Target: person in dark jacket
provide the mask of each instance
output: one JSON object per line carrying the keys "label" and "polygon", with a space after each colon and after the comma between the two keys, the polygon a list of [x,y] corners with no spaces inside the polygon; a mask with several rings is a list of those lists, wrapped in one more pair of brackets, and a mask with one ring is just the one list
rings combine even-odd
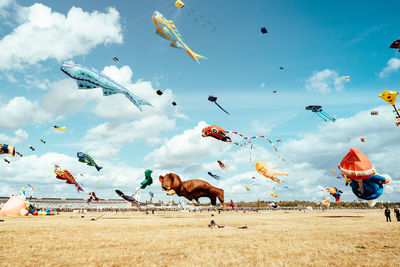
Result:
{"label": "person in dark jacket", "polygon": [[384,213],[386,217],[386,221],[388,222],[388,221],[392,222],[391,221],[390,213],[391,213],[388,207],[387,206]]}
{"label": "person in dark jacket", "polygon": [[394,212],[396,216],[397,221],[400,221],[400,212],[398,208],[396,207],[394,210]]}

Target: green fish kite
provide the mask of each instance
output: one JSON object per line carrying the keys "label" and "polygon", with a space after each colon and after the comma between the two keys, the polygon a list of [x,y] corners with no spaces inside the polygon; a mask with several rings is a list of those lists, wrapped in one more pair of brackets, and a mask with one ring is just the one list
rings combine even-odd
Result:
{"label": "green fish kite", "polygon": [[99,172],[101,168],[102,170],[102,167],[98,166],[90,155],[82,153],[83,152],[77,152],[77,156],[79,161],[87,164],[87,165],[96,167],[96,168]]}

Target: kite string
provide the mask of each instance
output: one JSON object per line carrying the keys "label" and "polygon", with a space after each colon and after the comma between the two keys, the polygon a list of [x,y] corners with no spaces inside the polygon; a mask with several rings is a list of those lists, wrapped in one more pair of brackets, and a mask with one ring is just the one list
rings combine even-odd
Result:
{"label": "kite string", "polygon": [[[286,164],[288,163],[285,159],[281,157],[276,147],[272,142],[272,141],[265,136],[260,136],[246,137],[241,134],[241,133],[233,131],[226,131],[226,133],[232,133],[241,136],[242,138],[247,140],[248,139],[263,138],[267,140],[269,142],[276,152],[278,158],[285,162]],[[241,144],[234,142],[230,140],[229,142],[231,142],[236,145],[241,146],[247,145],[248,144],[253,142],[249,141],[245,143]]]}

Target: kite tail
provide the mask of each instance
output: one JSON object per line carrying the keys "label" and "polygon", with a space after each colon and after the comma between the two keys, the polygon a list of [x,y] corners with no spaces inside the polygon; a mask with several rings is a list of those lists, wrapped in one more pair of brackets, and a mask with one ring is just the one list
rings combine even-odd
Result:
{"label": "kite tail", "polygon": [[98,171],[100,171],[103,167],[97,165],[95,166]]}
{"label": "kite tail", "polygon": [[189,48],[188,50],[187,48],[186,53],[198,63],[200,62],[197,60],[202,59],[207,59],[207,58],[201,55],[197,54],[191,50]]}
{"label": "kite tail", "polygon": [[219,108],[229,115],[231,114],[228,112],[223,108],[216,102],[214,102]]}
{"label": "kite tail", "polygon": [[321,114],[325,116],[327,118],[333,121],[334,122],[335,122],[335,118],[334,118],[328,114],[323,111],[321,111]]}
{"label": "kite tail", "polygon": [[152,106],[149,102],[127,91],[124,91],[125,96],[141,111],[142,111],[141,105],[147,105]]}
{"label": "kite tail", "polygon": [[[278,151],[274,144],[273,144],[271,140],[264,136],[260,136],[246,137],[241,134],[237,132],[231,131],[226,131],[227,133],[231,133],[236,134],[240,136],[244,139],[248,139],[263,138],[267,140],[269,142],[276,152],[278,158],[285,162],[286,164],[288,163],[285,159],[280,156]],[[247,144],[251,143],[251,141],[245,142],[247,143],[239,144],[235,142],[231,141],[233,143],[236,145],[241,146],[247,145]]]}

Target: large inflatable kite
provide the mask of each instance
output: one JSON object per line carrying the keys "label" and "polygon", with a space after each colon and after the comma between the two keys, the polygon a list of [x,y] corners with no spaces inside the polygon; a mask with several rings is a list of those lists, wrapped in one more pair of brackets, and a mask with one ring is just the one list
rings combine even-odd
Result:
{"label": "large inflatable kite", "polygon": [[390,46],[391,49],[399,49],[399,53],[400,51],[400,40],[397,40],[393,42]]}
{"label": "large inflatable kite", "polygon": [[91,156],[82,152],[77,152],[78,161],[84,163],[85,163],[90,166],[94,166],[99,172],[103,167],[98,166]]}
{"label": "large inflatable kite", "polygon": [[55,168],[54,173],[56,174],[56,178],[61,180],[65,180],[67,184],[73,184],[75,185],[78,192],[79,194],[79,191],[84,191],[81,187],[77,182],[75,178],[73,177],[71,173],[70,173],[66,170],[62,170],[58,165],[54,165]]}
{"label": "large inflatable kite", "polygon": [[155,33],[165,39],[169,40],[171,43],[171,47],[185,50],[187,54],[197,62],[200,59],[206,59],[206,58],[194,52],[184,43],[181,35],[175,26],[173,22],[166,19],[162,14],[157,11],[153,13],[152,19],[156,27]]}
{"label": "large inflatable kite", "polygon": [[240,144],[236,142],[232,141],[230,137],[225,134],[230,133],[235,134],[246,140],[250,139],[261,138],[265,139],[269,142],[276,152],[278,157],[279,158],[286,163],[287,163],[285,159],[281,158],[279,154],[277,149],[270,139],[264,136],[260,136],[246,137],[240,133],[239,133],[235,131],[229,131],[225,130],[218,126],[214,125],[209,125],[211,126],[205,127],[202,131],[202,136],[205,137],[212,137],[218,140],[225,142],[232,143],[238,146],[243,146],[251,143],[251,141],[248,141],[244,143]]}
{"label": "large inflatable kite", "polygon": [[261,160],[257,162],[255,166],[257,171],[261,174],[270,179],[276,182],[281,183],[281,180],[276,177],[276,175],[286,175],[287,177],[288,173],[287,172],[283,172],[278,170],[275,170],[276,165],[271,165]]}
{"label": "large inflatable kite", "polygon": [[151,174],[153,171],[149,169],[145,171],[145,178],[141,183],[140,188],[143,189],[144,189],[148,186],[150,186],[153,182],[153,178],[152,180]]}
{"label": "large inflatable kite", "polygon": [[11,196],[8,201],[4,204],[0,211],[0,215],[3,216],[25,216],[28,214],[28,210],[26,208],[26,199],[22,196]]}
{"label": "large inflatable kite", "polygon": [[190,201],[195,200],[199,203],[199,198],[204,197],[208,197],[210,200],[212,205],[216,205],[217,197],[222,204],[224,201],[224,190],[222,189],[211,186],[210,184],[202,180],[197,179],[182,181],[178,175],[173,173],[169,173],[164,176],[160,175],[159,180],[161,184],[162,189],[166,191],[168,195],[172,196],[172,195],[176,194],[180,196],[184,197]]}
{"label": "large inflatable kite", "polygon": [[358,197],[360,201],[367,200],[369,205],[372,206],[375,204],[375,199],[382,195],[383,191],[383,184],[389,183],[391,179],[376,174],[376,171],[370,162],[366,155],[365,156],[362,152],[355,148],[351,148],[350,150],[343,159],[338,167],[341,171],[347,182],[346,185],[350,184],[351,187],[354,194]]}
{"label": "large inflatable kite", "polygon": [[152,106],[149,102],[135,95],[109,77],[102,73],[96,70],[82,65],[76,64],[73,62],[64,62],[61,67],[61,70],[66,74],[72,78],[75,79],[79,89],[87,89],[102,88],[103,92],[103,96],[110,96],[116,94],[124,94],[141,112],[142,110],[141,105],[147,105]]}

